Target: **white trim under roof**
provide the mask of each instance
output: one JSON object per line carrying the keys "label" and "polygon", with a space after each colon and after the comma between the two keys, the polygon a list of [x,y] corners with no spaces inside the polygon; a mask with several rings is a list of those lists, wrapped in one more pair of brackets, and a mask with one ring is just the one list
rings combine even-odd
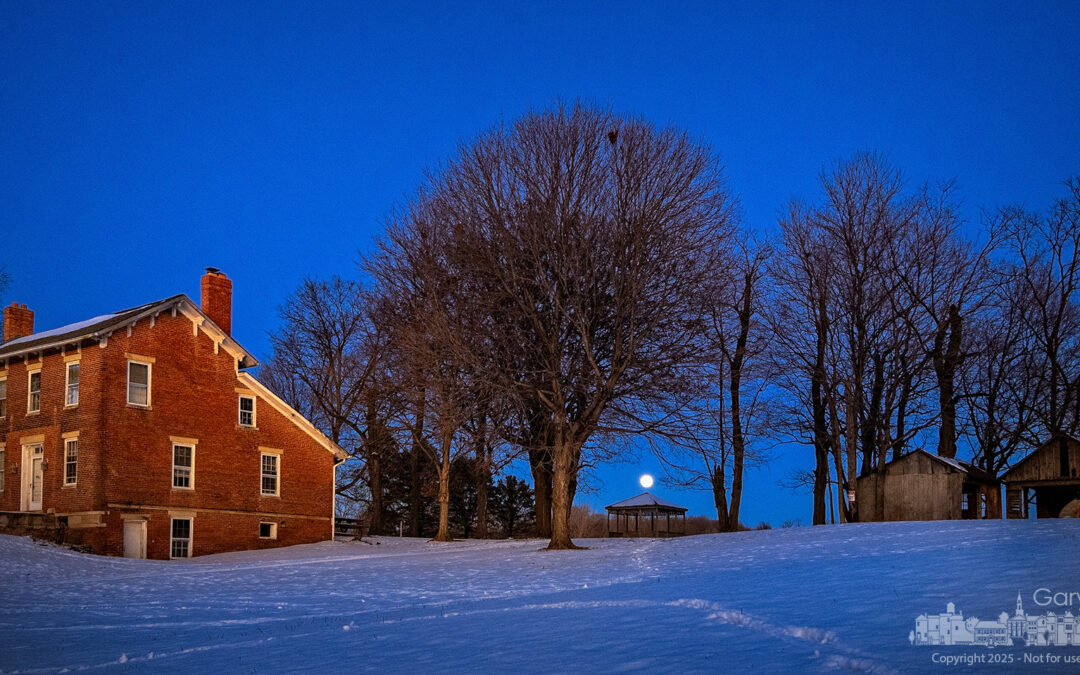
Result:
{"label": "white trim under roof", "polygon": [[[219,348],[223,348],[237,360],[240,369],[259,365],[257,359],[213,322],[187,295],[179,295],[159,301],[113,314],[104,315],[88,320],[37,333],[0,344],[0,349],[26,342],[28,347],[4,352],[0,358],[7,360],[27,354],[40,353],[47,349],[70,344],[75,344],[84,339],[98,340],[103,346],[115,331],[125,329],[145,318],[153,318],[164,311],[170,311],[175,315],[177,309],[192,321],[195,333],[201,328],[215,344],[215,354]],[[114,320],[128,312],[135,311],[121,322],[109,325],[98,330],[89,330],[94,326]],[[37,340],[55,335],[57,339],[42,343]],[[87,332],[79,332],[84,326]]]}
{"label": "white trim under roof", "polygon": [[264,400],[275,409],[339,459],[345,460],[349,457],[348,453],[332,441],[316,427],[302,415],[280,398],[248,372],[240,372],[237,376],[239,381],[254,391],[256,395]]}

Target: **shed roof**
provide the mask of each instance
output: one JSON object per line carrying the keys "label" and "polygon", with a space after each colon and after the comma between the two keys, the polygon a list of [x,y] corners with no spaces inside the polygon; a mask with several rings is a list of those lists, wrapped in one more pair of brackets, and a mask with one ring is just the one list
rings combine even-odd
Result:
{"label": "shed roof", "polygon": [[907,460],[912,457],[921,454],[960,473],[966,474],[974,479],[993,482],[1000,482],[996,477],[969,462],[952,458],[947,458],[927,451],[922,449],[916,449],[887,463],[886,466]]}
{"label": "shed roof", "polygon": [[656,507],[661,509],[676,510],[684,512],[688,510],[687,509],[657,497],[649,492],[645,492],[634,497],[613,504],[606,507],[608,509],[627,509]]}
{"label": "shed roof", "polygon": [[1062,439],[1064,439],[1074,446],[1080,445],[1080,440],[1073,436],[1064,432],[1060,432],[1053,435],[1006,471],[1002,473],[1001,477],[1003,481],[1008,481],[1016,477],[1020,471],[1021,467],[1025,467],[1038,456],[1048,451],[1048,449]]}

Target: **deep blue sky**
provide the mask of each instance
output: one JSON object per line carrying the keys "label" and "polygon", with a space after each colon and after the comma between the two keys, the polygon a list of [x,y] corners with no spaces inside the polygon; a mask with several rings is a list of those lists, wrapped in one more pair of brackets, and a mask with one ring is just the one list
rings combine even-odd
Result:
{"label": "deep blue sky", "polygon": [[[0,259],[14,279],[3,300],[25,302],[35,311],[39,330],[181,292],[197,297],[202,267],[219,266],[235,280],[234,333],[249,349],[264,357],[278,306],[305,276],[354,275],[358,251],[368,250],[385,214],[416,186],[424,170],[491,125],[556,101],[580,98],[690,130],[720,152],[749,222],[768,228],[791,196],[814,197],[821,166],[862,149],[880,149],[913,180],[956,178],[969,220],[978,221],[979,209],[1018,201],[1041,209],[1062,192],[1059,182],[1080,171],[1080,2],[852,3],[525,3],[357,3],[203,2],[170,3],[26,2],[0,4]],[[744,521],[809,519],[809,498],[776,487],[792,466],[810,466],[810,449],[794,447],[748,479]],[[636,476],[656,463],[643,461],[600,469],[597,492],[583,496],[596,507],[637,493]],[[660,487],[658,492],[698,513],[712,514],[710,495]]]}

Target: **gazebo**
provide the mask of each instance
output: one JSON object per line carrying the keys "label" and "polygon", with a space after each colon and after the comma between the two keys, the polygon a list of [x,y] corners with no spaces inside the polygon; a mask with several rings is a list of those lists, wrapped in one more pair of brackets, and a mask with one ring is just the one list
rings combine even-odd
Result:
{"label": "gazebo", "polygon": [[656,497],[648,492],[633,497],[606,507],[609,537],[662,537],[681,536],[685,534],[685,515],[688,509]]}

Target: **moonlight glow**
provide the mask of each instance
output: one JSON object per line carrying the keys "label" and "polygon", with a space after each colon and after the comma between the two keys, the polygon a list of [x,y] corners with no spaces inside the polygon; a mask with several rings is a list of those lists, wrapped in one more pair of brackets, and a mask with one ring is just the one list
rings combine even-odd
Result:
{"label": "moonlight glow", "polygon": [[647,489],[653,486],[654,482],[653,477],[649,474],[644,474],[639,478],[639,482],[642,487]]}

